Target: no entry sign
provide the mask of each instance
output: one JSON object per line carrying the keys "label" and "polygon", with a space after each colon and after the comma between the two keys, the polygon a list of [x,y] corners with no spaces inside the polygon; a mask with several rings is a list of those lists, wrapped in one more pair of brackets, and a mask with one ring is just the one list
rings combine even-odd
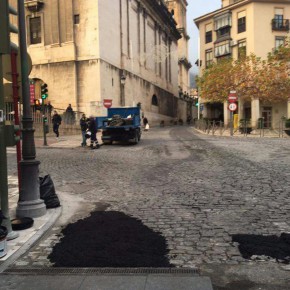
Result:
{"label": "no entry sign", "polygon": [[109,108],[112,106],[112,99],[104,99],[103,102],[104,107]]}
{"label": "no entry sign", "polygon": [[231,92],[230,90],[230,93],[228,97],[228,101],[231,103],[233,103],[237,101],[237,95],[236,91],[232,90]]}
{"label": "no entry sign", "polygon": [[237,108],[237,104],[235,103],[230,103],[228,107],[230,111],[235,111]]}

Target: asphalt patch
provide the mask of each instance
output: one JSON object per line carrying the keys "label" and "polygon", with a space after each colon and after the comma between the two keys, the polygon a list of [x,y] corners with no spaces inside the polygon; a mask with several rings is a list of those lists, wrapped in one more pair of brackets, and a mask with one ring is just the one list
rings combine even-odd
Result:
{"label": "asphalt patch", "polygon": [[290,262],[290,234],[282,233],[280,237],[273,235],[269,236],[255,235],[240,234],[234,235],[232,237],[233,242],[239,242],[239,250],[243,258],[248,259],[255,255],[258,256],[264,256],[271,257],[277,260],[277,261],[289,264]]}
{"label": "asphalt patch", "polygon": [[109,211],[95,211],[88,217],[66,226],[62,231],[63,236],[58,243],[54,246],[52,251],[48,258],[54,267],[172,267],[167,257],[168,251],[167,244],[165,238],[158,233],[153,231],[142,223],[140,220],[130,217],[121,212]]}

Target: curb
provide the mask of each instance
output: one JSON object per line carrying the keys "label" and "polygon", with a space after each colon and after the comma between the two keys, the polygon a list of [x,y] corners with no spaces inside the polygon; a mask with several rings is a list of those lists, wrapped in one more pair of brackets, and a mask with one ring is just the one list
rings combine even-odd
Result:
{"label": "curb", "polygon": [[59,207],[54,209],[52,209],[47,213],[45,214],[48,214],[48,222],[38,231],[22,246],[6,260],[0,265],[0,274],[2,273],[12,264],[21,256],[31,249],[41,238],[46,232],[52,228],[60,216],[62,212],[62,206]]}

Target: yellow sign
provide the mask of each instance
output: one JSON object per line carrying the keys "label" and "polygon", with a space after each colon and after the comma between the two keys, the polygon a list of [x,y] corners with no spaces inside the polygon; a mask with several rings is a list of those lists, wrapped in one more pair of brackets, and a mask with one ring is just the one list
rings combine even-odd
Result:
{"label": "yellow sign", "polygon": [[234,129],[237,129],[239,126],[239,114],[234,114]]}

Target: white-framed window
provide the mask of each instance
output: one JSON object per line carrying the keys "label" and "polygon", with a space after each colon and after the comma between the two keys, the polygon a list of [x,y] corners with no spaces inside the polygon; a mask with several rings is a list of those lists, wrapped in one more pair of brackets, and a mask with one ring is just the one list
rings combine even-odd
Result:
{"label": "white-framed window", "polygon": [[276,36],[275,39],[275,47],[277,50],[280,46],[284,46],[285,42],[285,37],[283,36]]}
{"label": "white-framed window", "polygon": [[213,52],[211,48],[210,50],[206,50],[205,55],[205,64],[206,68],[210,67],[212,65],[213,61]]}

